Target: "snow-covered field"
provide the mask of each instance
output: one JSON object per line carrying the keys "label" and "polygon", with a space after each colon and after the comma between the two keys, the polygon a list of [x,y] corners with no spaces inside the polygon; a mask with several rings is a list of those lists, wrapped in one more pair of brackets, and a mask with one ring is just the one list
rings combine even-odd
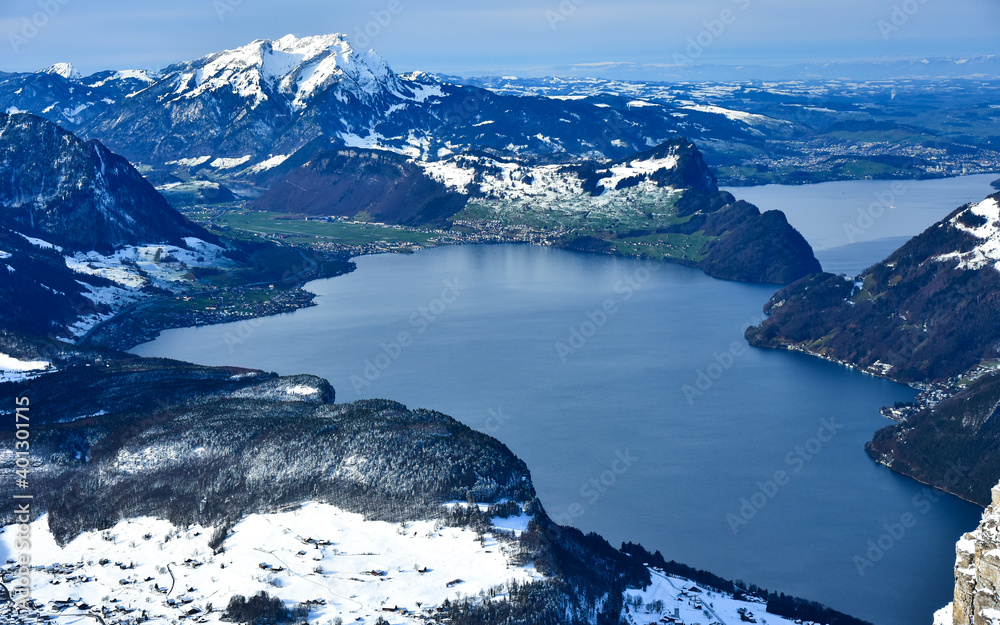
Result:
{"label": "snow-covered field", "polygon": [[21,381],[52,370],[51,362],[43,361],[24,361],[5,354],[0,351],[0,383]]}
{"label": "snow-covered field", "polygon": [[[679,577],[668,575],[656,569],[651,569],[652,584],[646,590],[630,590],[625,592],[626,606],[632,598],[640,598],[642,603],[638,611],[631,608],[628,618],[634,625],[645,625],[663,623],[691,625],[697,623],[708,625],[716,624],[731,625],[746,622],[765,623],[769,625],[793,625],[801,622],[766,613],[764,604],[737,600],[730,595],[706,590],[697,586],[690,581]],[[743,620],[740,610],[755,621]]]}
{"label": "snow-covered field", "polygon": [[[393,523],[370,521],[327,504],[309,503],[298,509],[266,515],[251,515],[234,526],[218,555],[208,544],[215,530],[210,527],[178,528],[166,521],[149,518],[132,519],[102,532],[87,532],[61,548],[48,531],[46,516],[31,523],[31,598],[39,607],[36,615],[57,615],[59,624],[96,623],[87,613],[99,614],[107,625],[130,622],[145,613],[153,624],[185,622],[218,623],[232,595],[248,596],[264,591],[283,600],[288,608],[309,607],[308,623],[329,624],[339,617],[345,622],[374,623],[380,616],[395,624],[422,622],[419,616],[433,613],[447,599],[475,595],[513,579],[522,582],[543,578],[532,568],[511,565],[511,547],[488,532],[480,539],[473,530],[446,527],[432,521]],[[0,530],[0,552],[4,559],[16,557],[16,525]],[[0,606],[0,621],[14,624],[14,608]],[[11,573],[16,567],[9,559],[3,573]],[[508,519],[509,524],[520,526],[523,519]]]}
{"label": "snow-covered field", "polygon": [[[94,623],[98,614],[106,625],[131,623],[145,614],[150,624],[220,623],[225,608],[234,595],[250,596],[262,591],[281,599],[289,609],[308,609],[308,623],[331,625],[338,617],[345,623],[373,623],[380,617],[393,624],[422,623],[447,600],[480,595],[515,579],[520,583],[545,579],[530,566],[512,565],[513,546],[489,532],[480,537],[474,531],[430,521],[395,523],[372,521],[326,504],[310,503],[294,510],[246,517],[232,528],[219,554],[208,545],[216,531],[213,527],[176,527],[164,520],[143,517],[121,522],[111,529],[84,533],[63,547],[55,543],[44,516],[31,524],[31,599],[35,608],[0,605],[0,618],[5,623],[34,623],[48,615],[63,625]],[[792,625],[795,621],[766,613],[764,604],[736,600],[730,595],[699,588],[689,580],[651,569],[652,584],[647,588],[626,590],[627,622],[636,625],[660,623],[730,625],[743,622],[741,613],[769,625]],[[17,525],[0,529],[0,553],[8,562],[2,568],[8,589],[15,569]],[[529,518],[523,516],[494,520],[495,527],[517,533],[525,530]]]}

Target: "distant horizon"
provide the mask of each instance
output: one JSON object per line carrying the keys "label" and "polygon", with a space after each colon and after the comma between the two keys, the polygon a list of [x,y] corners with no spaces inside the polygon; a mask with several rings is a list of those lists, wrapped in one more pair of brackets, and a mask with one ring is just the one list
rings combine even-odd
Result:
{"label": "distant horizon", "polygon": [[[684,80],[683,75],[700,80],[712,80],[697,75],[708,70],[726,70],[737,73],[745,71],[790,71],[811,68],[833,68],[853,66],[870,66],[915,65],[919,64],[938,65],[953,64],[957,69],[967,64],[996,63],[997,67],[992,73],[922,76],[907,75],[894,78],[943,78],[1000,79],[1000,53],[962,56],[934,56],[883,58],[857,58],[814,61],[801,60],[791,63],[730,63],[720,62],[677,65],[666,63],[643,63],[624,61],[591,62],[559,67],[529,67],[509,70],[456,72],[448,71],[430,71],[420,68],[396,68],[389,59],[384,59],[396,74],[422,72],[435,75],[468,79],[493,78],[528,79],[552,78],[617,80],[630,81],[670,82],[674,80]],[[134,67],[103,67],[83,72],[72,60],[61,61],[25,73],[40,73],[59,65],[69,64],[83,78],[100,72],[142,70],[157,74],[173,64],[196,60],[215,53],[240,48],[257,41],[275,41],[292,33],[278,37],[258,37],[238,46],[220,49],[201,56],[174,60],[161,66]],[[349,34],[335,32],[309,35],[292,35],[300,38],[337,35],[346,38],[357,51],[368,51],[356,45]],[[798,77],[776,78],[746,76],[745,80],[792,79],[804,80],[809,78]],[[846,76],[835,78],[828,76],[816,76],[818,80],[853,79]],[[601,75],[607,68],[615,68],[617,76]],[[623,75],[643,71],[644,77]],[[655,72],[666,73],[662,77],[652,76]],[[383,57],[377,48],[368,48]]]}
{"label": "distant horizon", "polygon": [[0,72],[34,72],[60,62],[71,63],[83,76],[107,69],[159,70],[177,62],[193,60],[218,51],[240,47],[256,39],[276,39],[290,32],[299,36],[342,33],[359,49],[375,49],[396,72],[421,71],[467,77],[515,75],[526,77],[577,75],[620,80],[642,70],[641,79],[662,80],[655,69],[674,71],[723,67],[787,68],[796,66],[998,56],[1000,45],[994,34],[1000,23],[1000,4],[990,0],[880,0],[844,0],[836,6],[787,0],[568,0],[485,2],[472,8],[438,0],[425,0],[413,7],[408,0],[365,0],[350,3],[319,0],[289,0],[278,5],[240,0],[182,0],[152,9],[117,0],[77,3],[70,0],[9,0],[0,14]]}

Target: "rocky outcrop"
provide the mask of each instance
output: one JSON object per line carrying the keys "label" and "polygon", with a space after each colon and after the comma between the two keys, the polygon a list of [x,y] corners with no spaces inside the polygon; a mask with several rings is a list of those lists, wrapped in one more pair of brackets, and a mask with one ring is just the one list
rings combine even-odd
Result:
{"label": "rocky outcrop", "polygon": [[965,534],[958,543],[955,570],[955,587],[954,602],[936,615],[935,625],[1000,625],[1000,483],[992,489],[992,504],[986,511],[979,526],[975,531]]}
{"label": "rocky outcrop", "polygon": [[108,253],[124,246],[151,243],[183,244],[184,237],[194,237],[217,244],[218,239],[173,209],[128,161],[110,151],[97,141],[86,142],[60,127],[40,117],[28,114],[7,115],[0,113],[0,218],[4,226],[21,234],[42,239],[71,251],[97,251]]}

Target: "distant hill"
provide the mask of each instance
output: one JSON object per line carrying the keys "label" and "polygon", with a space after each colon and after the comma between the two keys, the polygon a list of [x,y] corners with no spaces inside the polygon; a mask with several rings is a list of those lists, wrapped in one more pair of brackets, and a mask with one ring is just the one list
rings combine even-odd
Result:
{"label": "distant hill", "polygon": [[216,241],[215,237],[193,224],[171,207],[127,160],[113,153],[96,141],[86,142],[49,121],[29,114],[8,115],[0,113],[0,218],[5,226],[26,235],[40,238],[71,251],[110,251],[123,246],[151,243],[183,244],[184,237],[195,237],[208,241]]}
{"label": "distant hill", "polygon": [[795,347],[906,382],[924,382],[942,380],[958,375],[984,360],[1000,358],[1000,194],[996,194],[979,203],[965,205],[912,239],[886,259],[853,278],[823,274],[810,276],[776,293],[765,309],[771,316],[759,327],[746,331],[752,344],[770,347]]}
{"label": "distant hill", "polygon": [[[125,247],[143,244],[186,246],[194,240],[219,243],[217,238],[176,212],[127,160],[110,152],[97,141],[86,142],[45,119],[28,114],[0,115],[0,323],[2,327],[42,335],[71,336],[69,328],[81,320],[93,322],[128,304],[137,294],[110,279],[123,275],[121,271],[96,269],[81,261],[71,270],[66,259],[74,254],[96,252],[109,257]],[[146,281],[138,276],[136,284]]]}

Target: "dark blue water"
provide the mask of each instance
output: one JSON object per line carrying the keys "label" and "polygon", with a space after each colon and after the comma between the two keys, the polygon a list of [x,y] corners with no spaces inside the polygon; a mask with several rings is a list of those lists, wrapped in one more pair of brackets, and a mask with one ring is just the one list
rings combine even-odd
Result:
{"label": "dark blue water", "polygon": [[[864,453],[863,444],[886,423],[877,408],[915,395],[910,389],[800,354],[752,349],[743,341],[743,328],[755,322],[775,288],[719,281],[687,268],[526,246],[467,246],[358,259],[358,270],[347,276],[311,284],[319,306],[258,322],[170,331],[135,352],[216,365],[238,365],[288,373],[313,373],[332,380],[340,401],[376,396],[439,410],[500,439],[527,462],[542,501],[553,518],[605,536],[614,544],[631,539],[674,559],[730,577],[813,599],[882,625],[930,624],[932,613],[951,599],[955,540],[977,524],[981,510],[953,498],[935,494],[874,464]],[[908,512],[918,522],[896,538],[882,538]],[[879,539],[889,549],[865,553]]]}
{"label": "dark blue water", "polygon": [[726,189],[738,197],[757,205],[763,210],[781,210],[813,247],[817,257],[826,271],[854,276],[873,264],[882,260],[908,239],[920,233],[960,206],[970,202],[977,202],[997,191],[989,185],[996,177],[995,173],[973,175],[933,180],[863,181],[845,181],[796,186],[774,185]]}

